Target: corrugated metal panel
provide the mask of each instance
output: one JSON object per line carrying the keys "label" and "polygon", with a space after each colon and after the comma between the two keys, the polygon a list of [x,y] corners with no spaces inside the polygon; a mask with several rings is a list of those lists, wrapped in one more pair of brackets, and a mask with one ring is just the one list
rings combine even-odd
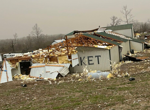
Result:
{"label": "corrugated metal panel", "polygon": [[79,66],[78,65],[72,68],[71,69],[72,72],[83,72],[83,68],[85,65],[86,63],[89,70],[91,70],[89,69],[94,70],[110,70],[110,65],[109,54],[109,50],[105,49],[98,48],[86,47],[78,47],[77,50],[78,52]]}
{"label": "corrugated metal panel", "polygon": [[110,40],[101,38],[94,35],[88,34],[82,34],[85,36],[93,38],[97,40],[98,40],[108,43],[116,45],[120,45],[121,44]]}
{"label": "corrugated metal panel", "polygon": [[74,35],[74,31],[71,32],[65,35],[68,36]]}
{"label": "corrugated metal panel", "polygon": [[62,76],[66,76],[69,72],[69,71],[67,67],[63,67],[59,72]]}
{"label": "corrugated metal panel", "polygon": [[144,40],[132,38],[128,36],[125,37],[133,39],[131,41],[137,42],[140,43],[144,43],[146,41]]}
{"label": "corrugated metal panel", "polygon": [[110,38],[118,40],[125,42],[128,41],[128,40],[114,35],[105,33],[106,32],[99,32],[101,33],[96,33],[96,34],[104,36]]}
{"label": "corrugated metal panel", "polygon": [[[48,66],[36,68],[32,68],[30,74],[30,76],[39,77],[40,77],[40,74],[43,75],[41,77],[46,78],[50,78],[55,79],[57,76],[60,70],[63,75],[63,70],[62,72],[61,70],[65,67],[67,68],[69,68],[70,64],[60,64],[59,65],[63,65],[64,67],[60,67],[56,66],[57,67],[53,66]],[[32,66],[44,65],[46,64],[42,64],[36,63],[38,64],[33,64]],[[65,73],[64,74],[67,74],[66,71],[64,71]],[[57,65],[59,64],[53,64],[53,65]]]}
{"label": "corrugated metal panel", "polygon": [[72,67],[77,66],[75,65],[79,64],[78,55],[79,54],[72,54]]}
{"label": "corrugated metal panel", "polygon": [[142,51],[143,49],[143,44],[141,43],[136,42],[132,41],[130,41],[131,49],[134,49],[136,51]]}
{"label": "corrugated metal panel", "polygon": [[132,29],[132,24],[126,24],[124,25],[112,26],[105,27],[106,29],[110,29],[114,31],[115,30],[121,30],[128,29]]}
{"label": "corrugated metal panel", "polygon": [[111,61],[115,62],[119,62],[120,58],[119,60],[119,51],[118,46],[115,46],[110,49],[111,53]]}

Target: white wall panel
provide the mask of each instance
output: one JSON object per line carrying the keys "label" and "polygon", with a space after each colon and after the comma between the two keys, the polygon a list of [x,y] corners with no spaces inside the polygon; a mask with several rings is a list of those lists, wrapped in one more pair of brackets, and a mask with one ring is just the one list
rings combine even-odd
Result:
{"label": "white wall panel", "polygon": [[115,46],[110,49],[111,53],[111,61],[115,62],[119,62],[120,61],[119,56],[119,50],[118,46]]}
{"label": "white wall panel", "polygon": [[121,46],[123,46],[122,49],[122,57],[128,53],[126,52],[130,52],[130,45],[128,40],[127,42],[125,42],[121,43]]}
{"label": "white wall panel", "polygon": [[[6,83],[4,82],[12,81],[12,77],[11,68],[10,64],[6,61],[3,66],[3,69],[4,71],[2,71],[1,80],[0,84],[1,83]],[[8,74],[8,81],[7,80],[7,76]],[[7,71],[7,73],[5,72]],[[6,71],[5,71],[5,70],[6,70]]]}
{"label": "white wall panel", "polygon": [[43,77],[43,73],[44,74],[46,72],[45,67],[41,67],[37,68],[32,68],[30,72],[30,76],[39,77],[40,77],[40,74],[42,75],[41,77]]}
{"label": "white wall panel", "polygon": [[136,51],[143,51],[143,43],[133,42],[135,41],[130,41],[131,49],[134,49]]}
{"label": "white wall panel", "polygon": [[130,29],[126,29],[122,30],[115,30],[114,32],[125,35],[131,37],[133,36],[132,30]]}
{"label": "white wall panel", "polygon": [[105,49],[98,48],[86,47],[78,47],[77,49],[78,53],[79,65],[76,66],[71,68],[71,72],[81,72],[83,71],[83,67],[87,64],[88,69],[91,70],[110,70],[110,63],[109,50]]}

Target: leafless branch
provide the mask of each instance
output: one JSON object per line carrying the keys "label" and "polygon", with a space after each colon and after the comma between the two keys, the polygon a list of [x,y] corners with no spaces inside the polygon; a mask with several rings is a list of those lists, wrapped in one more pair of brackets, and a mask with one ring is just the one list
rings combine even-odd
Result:
{"label": "leafless branch", "polygon": [[38,26],[36,23],[33,28],[32,34],[38,38],[40,37],[38,36],[40,36],[42,31]]}
{"label": "leafless branch", "polygon": [[110,26],[116,26],[120,24],[121,24],[122,20],[122,19],[115,17],[117,16],[113,16],[110,18],[111,20]]}
{"label": "leafless branch", "polygon": [[121,9],[121,13],[124,15],[125,21],[125,23],[129,24],[132,20],[133,16],[131,13],[132,11],[132,9],[128,9],[127,6],[123,6],[122,11]]}

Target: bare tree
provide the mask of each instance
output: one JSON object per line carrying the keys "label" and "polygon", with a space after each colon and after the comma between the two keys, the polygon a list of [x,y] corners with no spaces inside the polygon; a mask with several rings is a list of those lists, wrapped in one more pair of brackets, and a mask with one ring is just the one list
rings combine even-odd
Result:
{"label": "bare tree", "polygon": [[18,37],[17,33],[16,32],[14,35],[13,34],[15,41]]}
{"label": "bare tree", "polygon": [[32,39],[30,35],[30,33],[27,37],[27,45],[30,47],[28,48],[32,48]]}
{"label": "bare tree", "polygon": [[15,44],[14,45],[18,42],[17,41],[18,36],[16,32],[13,36],[14,36],[15,43],[14,41]]}
{"label": "bare tree", "polygon": [[33,29],[32,33],[34,37],[35,35],[37,39],[37,43],[36,47],[39,48],[40,46],[40,38],[42,31],[38,26],[36,23],[32,29]]}
{"label": "bare tree", "polygon": [[14,40],[13,38],[11,42],[13,43],[11,43],[12,51],[15,52],[15,46],[17,42],[17,38],[18,36],[16,32],[13,36],[14,36]]}
{"label": "bare tree", "polygon": [[32,34],[37,37],[37,40],[41,34],[42,30],[39,28],[37,24],[35,24],[33,28],[31,29],[33,29]]}
{"label": "bare tree", "polygon": [[110,18],[111,20],[110,26],[116,26],[120,24],[121,24],[122,21],[123,20],[115,16],[113,16]]}
{"label": "bare tree", "polygon": [[124,16],[125,17],[125,21],[124,22],[128,24],[132,22],[132,20],[133,16],[131,12],[132,12],[132,9],[128,9],[127,6],[123,6],[122,10],[121,11],[121,12]]}

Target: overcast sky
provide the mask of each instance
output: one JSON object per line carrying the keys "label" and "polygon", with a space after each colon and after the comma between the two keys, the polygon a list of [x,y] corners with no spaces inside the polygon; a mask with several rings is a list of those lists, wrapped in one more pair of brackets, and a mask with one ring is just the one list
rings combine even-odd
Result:
{"label": "overcast sky", "polygon": [[32,30],[32,27],[37,23],[40,28],[42,29],[42,33],[50,35],[55,34],[66,34],[74,30],[87,30],[96,28],[100,25],[101,26],[108,26],[106,25],[110,23],[110,17],[114,15],[118,17],[123,18],[123,16],[120,11],[121,10],[123,6],[127,5],[128,9],[132,9],[132,13],[135,19],[139,21],[144,22],[150,19],[150,0],[0,0],[0,39],[13,38],[14,33],[17,33],[19,38],[24,37],[30,34]]}

